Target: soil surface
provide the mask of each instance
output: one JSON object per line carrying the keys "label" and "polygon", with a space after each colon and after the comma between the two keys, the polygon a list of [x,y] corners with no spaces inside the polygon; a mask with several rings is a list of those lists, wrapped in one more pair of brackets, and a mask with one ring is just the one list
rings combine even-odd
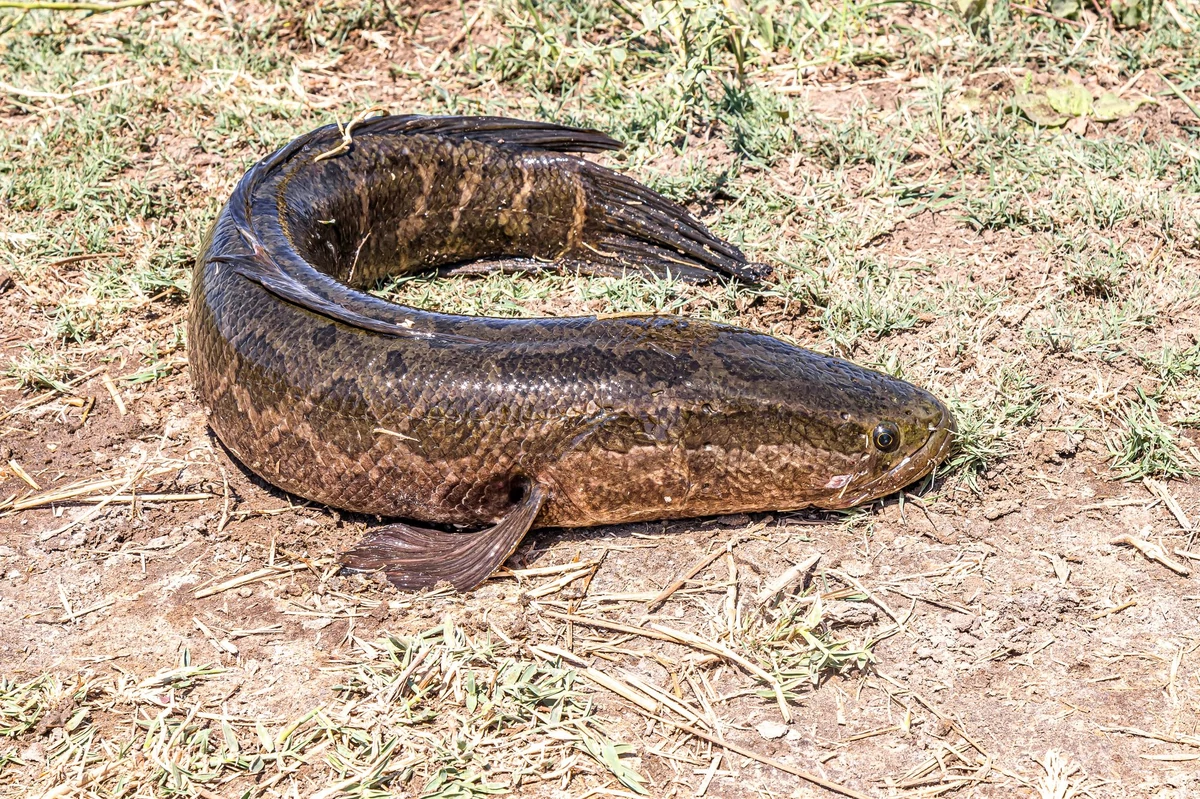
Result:
{"label": "soil surface", "polygon": [[[835,796],[765,758],[871,796],[1200,797],[1200,553],[1191,524],[1200,524],[1200,483],[1193,479],[1123,479],[1112,467],[1120,401],[1159,388],[1163,378],[1131,354],[1195,346],[1200,314],[1193,284],[1176,276],[1200,268],[1193,238],[1172,242],[1164,272],[1161,230],[1134,221],[1102,233],[1128,255],[1130,275],[1115,291],[1143,293],[1155,310],[1150,322],[1125,336],[1122,352],[1046,347],[1032,334],[1110,299],[1080,291],[1053,229],[973,224],[961,204],[871,219],[880,162],[832,165],[810,148],[749,172],[800,203],[778,233],[816,252],[831,233],[818,224],[825,181],[836,180],[841,204],[829,214],[862,223],[853,257],[910,274],[912,290],[1001,298],[988,308],[918,308],[915,322],[891,336],[827,336],[826,308],[856,284],[827,283],[818,301],[763,294],[729,311],[740,323],[871,364],[899,364],[909,378],[980,407],[1006,402],[1003,368],[1017,361],[1040,397],[1029,418],[1010,422],[1001,452],[928,483],[849,515],[810,513],[728,517],[573,531],[539,530],[527,539],[502,573],[469,594],[402,595],[375,579],[338,573],[336,557],[379,522],[287,496],[246,471],[216,440],[190,387],[185,345],[173,336],[188,314],[186,293],[175,290],[123,309],[120,325],[70,350],[63,391],[10,382],[0,394],[0,612],[0,675],[9,689],[50,674],[57,686],[32,728],[0,735],[0,796],[118,795],[113,775],[129,768],[131,795],[170,795],[169,768],[121,759],[104,741],[153,741],[155,714],[175,706],[237,721],[239,741],[254,740],[256,723],[273,734],[317,707],[340,707],[348,720],[373,694],[345,694],[348,675],[380,652],[380,643],[451,625],[473,641],[494,641],[498,658],[547,659],[648,684],[698,712],[709,726],[645,708],[583,676],[577,686],[612,739],[632,746],[619,760],[637,770],[651,796]],[[335,98],[348,119],[347,85],[381,103],[430,108],[416,72],[446,50],[463,24],[459,11],[433,7],[413,33],[386,21],[352,39],[335,66],[304,73],[310,99]],[[786,722],[768,686],[733,659],[702,646],[629,632],[619,625],[679,630],[755,659],[755,642],[781,622],[780,598],[824,635],[870,652],[797,687]],[[0,276],[0,364],[47,343],[47,308],[80,286],[93,262],[85,258],[37,271],[13,242]],[[130,171],[161,168],[160,185],[210,216],[248,161],[267,152],[247,146],[238,159],[214,158],[196,141],[166,129]],[[823,120],[845,120],[898,108],[924,90],[917,75],[843,69],[818,73],[786,95]],[[351,768],[300,766],[273,783],[245,768],[225,782],[188,781],[176,792],[189,796],[370,795]],[[561,775],[544,765],[513,790],[527,796],[632,795],[600,760],[583,756]],[[1185,106],[1166,98],[1123,123],[1084,130],[1084,140],[1196,142],[1178,125]],[[605,303],[554,282],[522,305],[524,314],[585,312]],[[957,155],[907,152],[895,164],[912,182],[939,173]],[[412,797],[427,791],[443,757],[374,790]],[[685,156],[718,171],[734,159],[727,146],[699,136]],[[193,664],[221,671],[169,686],[153,705],[154,676]],[[662,151],[632,170],[679,175],[692,162]],[[693,209],[717,225],[729,201],[718,191],[690,198]],[[1200,468],[1200,434],[1175,422],[1182,459]],[[758,761],[679,731],[681,722],[754,752]],[[39,117],[24,102],[5,107],[5,123],[36,129]],[[160,346],[156,380],[122,380],[144,368],[147,342]],[[764,604],[758,596],[791,567],[820,556]],[[13,504],[78,485],[86,502],[66,496],[14,511]],[[520,93],[507,85],[463,91],[483,104]],[[452,678],[432,712],[459,719]],[[661,607],[647,601],[713,554]],[[1119,191],[1165,197],[1172,187],[1130,180]],[[95,750],[66,769],[54,752],[84,745]],[[501,39],[504,30],[487,16],[472,37]],[[957,191],[983,197],[988,179],[979,173]],[[1194,407],[1195,373],[1184,378],[1183,408]],[[776,246],[764,238],[747,246],[769,260]],[[988,75],[968,75],[963,86],[990,87]],[[12,208],[3,217],[10,231],[25,230]],[[722,308],[717,288],[698,304]],[[486,282],[455,278],[468,293]],[[821,138],[800,121],[797,137]],[[46,225],[60,216],[33,208]],[[135,256],[117,240],[121,263]]]}

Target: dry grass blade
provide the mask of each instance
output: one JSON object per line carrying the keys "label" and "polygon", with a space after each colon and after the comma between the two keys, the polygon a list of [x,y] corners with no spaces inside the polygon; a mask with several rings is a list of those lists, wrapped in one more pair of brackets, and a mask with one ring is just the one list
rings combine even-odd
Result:
{"label": "dry grass blade", "polygon": [[231,496],[228,480],[228,475],[224,467],[221,468],[222,484],[222,509],[217,528],[218,534],[222,533],[230,522]]}
{"label": "dry grass blade", "polygon": [[755,598],[755,605],[762,606],[770,603],[789,586],[798,579],[810,572],[820,560],[822,554],[818,553],[810,556],[790,567],[769,583]]}
{"label": "dry grass blade", "polygon": [[725,547],[717,548],[708,555],[700,559],[691,567],[674,579],[647,603],[647,612],[653,612],[687,583],[725,553]]}
{"label": "dry grass blade", "polygon": [[659,702],[659,709],[653,712],[659,712],[663,706],[668,708],[679,715],[693,725],[710,726],[709,722],[692,709],[683,701],[674,697],[640,677],[627,671],[622,673],[627,683],[633,686],[646,695],[655,699]]}
{"label": "dry grass blade", "polygon": [[8,468],[20,479],[35,490],[40,490],[40,486],[20,465],[15,459],[8,460]]}
{"label": "dry grass blade", "polygon": [[1100,727],[1100,732],[1111,733],[1116,733],[1170,743],[1200,748],[1200,736],[1194,735],[1179,735],[1164,733],[1155,733],[1131,727]]}
{"label": "dry grass blade", "polygon": [[193,595],[197,600],[232,590],[256,582],[283,576],[299,571],[313,569],[316,563],[295,563],[277,565],[233,578],[217,585],[197,590]]}
{"label": "dry grass blade", "polygon": [[563,575],[557,579],[527,592],[527,596],[532,599],[542,598],[558,592],[574,581],[591,575],[597,566],[593,564],[575,570]]}
{"label": "dry grass blade", "polygon": [[59,527],[43,533],[39,535],[39,540],[46,541],[64,533],[79,525],[86,523],[97,517],[115,498],[121,496],[133,486],[145,475],[144,468],[148,456],[143,456],[140,463],[136,466],[131,475],[122,482],[115,492],[103,498],[90,510],[78,518]]}
{"label": "dry grass blade", "polygon": [[110,375],[106,372],[102,376],[101,380],[104,387],[109,394],[120,416],[125,416],[128,412],[125,404],[115,384]]}
{"label": "dry grass blade", "polygon": [[894,787],[902,789],[913,789],[931,785],[936,790],[946,787],[961,787],[964,778],[951,772],[973,767],[967,757],[969,750],[968,746],[941,743],[930,756],[904,774],[900,780],[894,782]]}
{"label": "dry grass blade", "polygon": [[1037,761],[1045,773],[1038,780],[1035,787],[1038,792],[1040,799],[1071,799],[1080,793],[1080,787],[1072,781],[1071,777],[1081,768],[1056,751],[1050,749],[1041,761]]}
{"label": "dry grass blade", "polygon": [[1145,476],[1143,483],[1151,493],[1162,499],[1164,503],[1178,522],[1183,530],[1189,532],[1194,528],[1180,505],[1165,483]]}
{"label": "dry grass blade", "polygon": [[550,610],[543,610],[543,614],[551,618],[606,630],[661,640],[674,642],[676,640],[668,635],[650,628],[633,626],[607,620],[575,614],[568,614]]}
{"label": "dry grass blade", "polygon": [[741,667],[770,686],[775,695],[781,715],[786,722],[790,722],[792,717],[784,695],[783,687],[775,677],[740,654],[717,642],[706,639],[692,633],[667,627],[657,624],[650,624],[650,628],[671,640],[721,657]]}
{"label": "dry grass blade", "polygon": [[95,604],[79,610],[71,610],[68,605],[64,602],[64,606],[68,611],[67,615],[63,616],[53,622],[59,624],[65,624],[74,622],[83,617],[95,612],[105,609],[114,605],[116,601],[116,597],[109,597]]}
{"label": "dry grass blade", "polygon": [[1190,576],[1190,569],[1185,565],[1171,558],[1162,546],[1138,537],[1126,534],[1112,539],[1110,543],[1114,545],[1126,545],[1135,548],[1147,558],[1159,563],[1182,576]]}
{"label": "dry grass blade", "polygon": [[89,770],[73,780],[65,781],[51,788],[40,795],[39,799],[63,799],[87,788],[91,785],[106,779],[115,771],[116,767],[113,762],[106,762]]}
{"label": "dry grass blade", "polygon": [[658,713],[661,702],[623,682],[594,668],[586,668],[581,672],[588,680],[625,699],[647,713]]}
{"label": "dry grass blade", "polygon": [[557,575],[570,571],[595,568],[600,562],[597,558],[592,560],[574,561],[556,565],[513,570],[503,567],[494,574],[490,579],[509,578],[520,580],[528,578]]}
{"label": "dry grass blade", "polygon": [[72,501],[82,504],[94,504],[106,501],[112,504],[127,504],[147,502],[185,502],[202,501],[214,498],[215,495],[207,493],[183,494],[149,493],[145,494],[114,495],[107,497],[79,497]]}
{"label": "dry grass blade", "polygon": [[343,127],[339,120],[338,127],[342,135],[340,143],[335,147],[314,157],[313,162],[318,162],[326,159],[333,158],[348,152],[353,143],[352,133],[354,128],[374,116],[387,115],[389,110],[384,106],[376,105],[362,111]]}
{"label": "dry grass blade", "polygon": [[812,784],[834,793],[854,799],[874,799],[869,795],[769,757],[765,756],[745,747],[729,742],[690,726],[659,716],[657,720],[729,751],[797,777]]}
{"label": "dry grass blade", "polygon": [[1136,606],[1139,603],[1134,599],[1130,599],[1118,605],[1096,612],[1090,617],[1093,621],[1098,620],[1107,616],[1115,614]]}
{"label": "dry grass blade", "polygon": [[903,629],[905,624],[895,612],[882,600],[877,597],[856,579],[840,571],[834,570],[827,570],[826,573],[851,586],[865,596],[874,604],[882,610],[895,623],[898,628]]}
{"label": "dry grass blade", "polygon": [[[83,481],[9,503],[0,504],[0,512],[11,511],[22,511],[80,499],[96,493],[124,485],[129,478],[111,478],[97,481]],[[178,467],[172,466],[148,470],[142,477],[147,479],[178,471]],[[120,494],[109,495],[110,501],[120,501]],[[201,498],[202,495],[181,495],[190,497]],[[203,494],[202,498],[211,498],[210,494]]]}
{"label": "dry grass blade", "polygon": [[[27,411],[51,401],[61,396],[62,392],[56,389],[48,393],[31,398],[0,414],[0,422],[4,421],[21,413]],[[61,384],[62,388],[70,389],[104,371],[106,367],[97,367]]]}
{"label": "dry grass blade", "polygon": [[114,3],[72,2],[55,2],[51,0],[0,0],[0,8],[10,8],[26,10],[77,11],[86,11],[94,13],[103,13],[128,8],[147,6],[164,0],[124,0]]}

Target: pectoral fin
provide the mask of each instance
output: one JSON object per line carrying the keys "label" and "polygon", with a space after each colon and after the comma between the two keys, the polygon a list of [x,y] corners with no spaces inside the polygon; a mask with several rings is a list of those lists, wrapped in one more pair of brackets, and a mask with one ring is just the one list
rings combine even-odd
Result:
{"label": "pectoral fin", "polygon": [[494,526],[472,533],[449,533],[398,523],[375,529],[341,558],[343,567],[355,571],[382,571],[397,589],[413,591],[431,587],[442,581],[447,581],[460,591],[472,590],[488,577],[513,553],[533,524],[547,496],[541,486],[532,485],[525,498]]}

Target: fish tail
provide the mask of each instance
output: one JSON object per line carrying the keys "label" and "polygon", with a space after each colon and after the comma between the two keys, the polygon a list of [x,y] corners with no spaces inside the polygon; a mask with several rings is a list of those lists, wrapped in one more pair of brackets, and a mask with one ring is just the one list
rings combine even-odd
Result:
{"label": "fish tail", "polygon": [[721,275],[748,283],[759,283],[772,273],[769,265],[749,261],[740,249],[714,235],[684,208],[634,180],[590,162],[581,162],[580,174],[587,200],[587,220],[581,240],[564,258],[582,270],[601,273],[632,270],[660,278],[669,276],[697,283],[709,282]]}
{"label": "fish tail", "polygon": [[[585,194],[587,219],[579,241],[558,259],[558,266],[569,270],[599,274],[619,274],[632,270],[660,278],[673,277],[696,283],[707,283],[721,276],[755,284],[772,274],[770,266],[749,261],[738,248],[714,235],[686,209],[627,176],[569,154],[564,161],[575,166]],[[404,117],[372,122],[379,129],[407,133],[430,133],[483,142],[511,150],[531,152],[591,153],[622,148],[622,143],[597,131],[554,124],[495,117]]]}
{"label": "fish tail", "polygon": [[[453,140],[478,142],[533,159],[532,168],[564,169],[573,174],[582,195],[580,226],[567,239],[554,242],[566,251],[538,252],[536,244],[525,253],[512,252],[496,263],[531,264],[591,274],[618,275],[632,271],[659,278],[674,278],[702,284],[723,277],[754,285],[771,275],[769,265],[749,261],[739,248],[714,235],[685,208],[632,179],[575,155],[619,149],[622,143],[595,130],[499,117],[425,116],[420,115],[372,117],[355,126],[355,136],[435,136]],[[249,222],[249,200],[260,181],[287,160],[302,153],[328,153],[344,135],[331,125],[299,138],[255,166],[241,182],[231,201],[231,210],[250,250],[260,248]],[[563,181],[549,181],[550,185],[563,186]]]}

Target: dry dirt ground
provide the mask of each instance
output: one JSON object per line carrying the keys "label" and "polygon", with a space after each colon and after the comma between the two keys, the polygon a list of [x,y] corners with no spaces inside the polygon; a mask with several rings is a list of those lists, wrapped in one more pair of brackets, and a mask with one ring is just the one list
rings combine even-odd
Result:
{"label": "dry dirt ground", "polygon": [[[745,796],[1200,797],[1200,544],[1200,448],[1200,115],[1194,115],[1197,7],[1159,7],[1149,29],[1119,29],[1086,9],[1063,21],[988,7],[981,28],[926,8],[771,4],[771,31],[760,7],[693,2],[691,30],[665,4],[591,5],[243,6],[185,1],[85,17],[77,12],[5,17],[0,190],[0,535],[0,796],[269,796]],[[679,198],[778,272],[761,290],[552,277],[421,280],[380,288],[393,298],[455,310],[526,315],[644,309],[728,319],[905,375],[952,401],[964,433],[951,466],[935,480],[853,513],[732,517],[531,535],[503,572],[470,594],[403,595],[366,577],[339,575],[335,556],[378,522],[291,498],[247,473],[216,441],[190,388],[184,339],[190,259],[216,209],[245,167],[296,133],[378,103],[403,111],[493,112],[590,122],[631,139],[631,152],[613,163]],[[1097,103],[1105,90],[1147,100],[1105,123],[1094,110],[1036,129],[1013,98],[1067,80]]]}

